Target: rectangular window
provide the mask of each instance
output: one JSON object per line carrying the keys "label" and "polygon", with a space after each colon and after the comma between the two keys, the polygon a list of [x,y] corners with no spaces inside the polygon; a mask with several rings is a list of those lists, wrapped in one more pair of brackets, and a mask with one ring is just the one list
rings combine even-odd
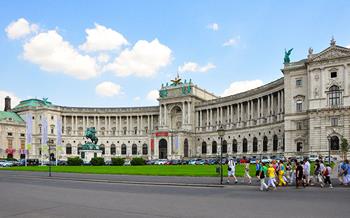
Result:
{"label": "rectangular window", "polygon": [[22,133],[21,132],[20,137],[25,137],[25,135],[26,134]]}
{"label": "rectangular window", "polygon": [[336,117],[331,117],[331,126],[338,126],[338,118]]}
{"label": "rectangular window", "polygon": [[6,135],[11,136],[13,135],[12,132],[7,132],[9,133]]}
{"label": "rectangular window", "polygon": [[302,79],[296,79],[296,87],[302,87]]}
{"label": "rectangular window", "polygon": [[302,121],[298,121],[297,124],[297,130],[301,130],[302,128]]}
{"label": "rectangular window", "polygon": [[302,102],[301,101],[297,101],[296,106],[296,111],[298,112],[302,112]]}
{"label": "rectangular window", "polygon": [[337,76],[337,72],[331,72],[331,78],[336,78]]}

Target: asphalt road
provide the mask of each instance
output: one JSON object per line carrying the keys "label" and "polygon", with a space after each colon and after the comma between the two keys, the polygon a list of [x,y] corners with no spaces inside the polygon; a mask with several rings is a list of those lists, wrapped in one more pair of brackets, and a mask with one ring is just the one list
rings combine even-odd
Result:
{"label": "asphalt road", "polygon": [[350,188],[337,187],[333,189],[309,188],[297,190],[293,187],[281,188],[276,191],[264,192],[258,191],[258,187],[250,186],[201,187],[179,187],[181,186],[127,184],[66,180],[50,180],[42,178],[19,177],[9,176],[0,172],[0,217],[23,217],[27,218],[36,217],[133,217],[211,217],[257,217],[261,218],[266,217],[328,217],[348,217],[350,213]]}

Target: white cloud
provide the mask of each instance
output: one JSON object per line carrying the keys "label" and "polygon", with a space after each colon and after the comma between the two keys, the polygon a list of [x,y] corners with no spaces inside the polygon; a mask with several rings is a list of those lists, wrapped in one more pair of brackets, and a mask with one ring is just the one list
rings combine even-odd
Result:
{"label": "white cloud", "polygon": [[112,82],[106,81],[97,85],[95,90],[97,95],[104,97],[112,97],[121,94],[121,86]]}
{"label": "white cloud", "polygon": [[86,29],[85,31],[87,34],[86,40],[84,44],[82,44],[79,48],[87,52],[103,51],[107,51],[111,50],[120,49],[123,45],[127,45],[128,41],[125,39],[123,35],[111,29],[101,25],[95,23],[95,28],[91,29]]}
{"label": "white cloud", "polygon": [[37,32],[39,27],[35,24],[30,24],[27,20],[23,18],[20,18],[16,21],[12,22],[7,26],[5,30],[9,39],[18,39],[24,37],[29,34],[35,32]]}
{"label": "white cloud", "polygon": [[105,71],[110,71],[115,72],[117,76],[121,76],[123,77],[133,75],[141,77],[147,77],[154,76],[161,67],[165,67],[167,65],[171,62],[171,50],[167,46],[160,43],[157,38],[150,42],[144,40],[140,40],[134,45],[132,49],[126,49],[116,58],[114,62],[110,64],[105,67]]}
{"label": "white cloud", "polygon": [[106,63],[110,60],[110,56],[106,54],[100,54],[97,58],[98,62],[101,63]]}
{"label": "white cloud", "polygon": [[140,101],[141,99],[141,97],[137,96],[132,99],[135,101]]}
{"label": "white cloud", "polygon": [[210,23],[212,24],[208,24],[207,28],[208,28],[214,31],[218,31],[219,29],[219,25],[216,23]]}
{"label": "white cloud", "polygon": [[96,76],[99,74],[97,65],[95,59],[87,55],[82,55],[75,49],[71,46],[69,42],[63,40],[62,36],[57,33],[56,30],[50,30],[50,31],[41,33],[32,38],[28,42],[24,44],[23,49],[24,49],[23,54],[24,59],[39,65],[41,69],[50,72],[61,72],[79,79],[88,79]]}
{"label": "white cloud", "polygon": [[240,36],[236,36],[238,37],[234,37],[229,39],[225,42],[223,44],[224,47],[229,46],[235,46],[239,43],[240,39]]}
{"label": "white cloud", "polygon": [[149,91],[146,97],[147,99],[148,100],[153,102],[156,103],[158,98],[159,98],[159,91],[157,90],[152,90],[150,91]]}
{"label": "white cloud", "polygon": [[207,65],[203,66],[199,66],[197,63],[193,62],[187,62],[180,66],[178,67],[178,71],[181,72],[206,72],[216,67],[215,65],[209,62]]}
{"label": "white cloud", "polygon": [[13,108],[18,105],[21,100],[21,99],[14,94],[14,93],[6,91],[0,90],[0,111],[3,111],[4,110],[5,102],[5,97],[9,96],[11,99],[11,107]]}
{"label": "white cloud", "polygon": [[260,80],[252,80],[248,81],[240,81],[234,82],[230,84],[229,88],[225,89],[222,95],[220,96],[227,96],[235,94],[246,91],[252,89],[256,88],[263,85],[263,82]]}
{"label": "white cloud", "polygon": [[349,46],[345,46],[348,48],[350,48],[350,45],[347,45]]}

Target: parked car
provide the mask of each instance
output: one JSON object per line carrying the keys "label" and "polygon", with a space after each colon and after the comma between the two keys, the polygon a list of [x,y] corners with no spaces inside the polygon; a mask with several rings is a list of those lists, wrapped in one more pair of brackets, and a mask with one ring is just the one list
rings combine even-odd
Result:
{"label": "parked car", "polygon": [[262,156],[261,161],[263,163],[270,163],[272,161],[270,157],[268,156]]}
{"label": "parked car", "polygon": [[198,165],[204,165],[205,164],[205,160],[199,159],[198,159],[195,164]]}
{"label": "parked car", "polygon": [[181,164],[181,160],[171,160],[171,165],[180,165]]}
{"label": "parked car", "polygon": [[67,161],[63,160],[58,160],[57,163],[57,165],[61,166],[65,166],[68,165]]}
{"label": "parked car", "polygon": [[155,161],[156,160],[148,160],[144,163],[146,163],[146,165],[154,165]]}
{"label": "parked car", "polygon": [[195,159],[191,159],[193,160],[189,160],[188,164],[191,165],[195,165],[197,160]]}
{"label": "parked car", "polygon": [[39,160],[37,159],[27,159],[27,166],[38,166],[39,164]]}
{"label": "parked car", "polygon": [[0,161],[0,166],[3,167],[12,167],[13,165],[14,164],[9,161]]}
{"label": "parked car", "polygon": [[318,159],[318,155],[312,154],[313,155],[309,155],[308,160],[311,162],[313,162],[317,160]]}
{"label": "parked car", "polygon": [[255,158],[251,158],[250,160],[250,164],[256,164],[256,160],[258,159]]}
{"label": "parked car", "polygon": [[157,165],[163,165],[168,161],[165,159],[159,159],[161,160],[156,160],[154,164]]}

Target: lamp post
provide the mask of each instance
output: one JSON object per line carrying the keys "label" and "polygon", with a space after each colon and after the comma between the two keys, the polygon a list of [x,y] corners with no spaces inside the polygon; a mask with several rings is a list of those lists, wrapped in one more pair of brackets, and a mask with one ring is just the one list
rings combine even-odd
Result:
{"label": "lamp post", "polygon": [[53,140],[49,140],[47,143],[48,147],[49,159],[49,177],[53,176],[51,174],[51,146],[53,142],[51,141]]}
{"label": "lamp post", "polygon": [[330,156],[331,144],[331,136],[329,135],[327,136],[328,142],[328,160],[329,166],[331,164],[330,160]]}
{"label": "lamp post", "polygon": [[217,131],[219,136],[221,140],[220,155],[220,184],[224,183],[223,182],[223,175],[222,160],[222,155],[223,151],[222,147],[223,141],[223,137],[225,133],[225,131],[222,125],[221,125],[219,129]]}

